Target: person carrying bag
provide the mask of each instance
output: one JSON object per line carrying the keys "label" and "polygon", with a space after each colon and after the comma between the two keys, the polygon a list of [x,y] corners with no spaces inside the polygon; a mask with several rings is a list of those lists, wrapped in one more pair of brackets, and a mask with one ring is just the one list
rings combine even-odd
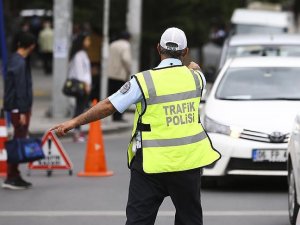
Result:
{"label": "person carrying bag", "polygon": [[[89,95],[91,90],[92,75],[91,74],[91,64],[86,51],[90,45],[91,41],[89,35],[85,33],[80,34],[74,39],[70,53],[69,60],[70,60],[68,74],[67,79],[64,85],[63,89],[63,93],[67,96],[71,97],[75,97],[75,106],[74,117],[80,115],[87,107],[89,99]],[[84,142],[85,140],[84,134],[81,132],[80,125],[74,129],[73,138],[74,142]]]}
{"label": "person carrying bag", "polygon": [[[28,138],[28,130],[30,122],[32,105],[33,99],[32,80],[29,56],[35,48],[35,37],[31,34],[27,32],[23,32],[18,36],[17,45],[17,50],[11,56],[7,65],[7,72],[4,81],[4,110],[10,114],[11,122],[14,129],[13,140],[7,143],[7,152],[9,157],[15,153],[18,149],[17,145],[13,144],[19,139],[24,139]],[[17,190],[26,189],[33,185],[29,182],[25,181],[22,177],[18,168],[20,161],[16,160],[8,160],[7,165],[7,175],[6,179],[2,185],[2,188]]]}

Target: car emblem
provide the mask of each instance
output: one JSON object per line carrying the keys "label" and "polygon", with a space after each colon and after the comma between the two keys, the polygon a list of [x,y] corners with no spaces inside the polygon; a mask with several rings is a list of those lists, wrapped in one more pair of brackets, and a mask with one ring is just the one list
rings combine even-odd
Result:
{"label": "car emblem", "polygon": [[286,137],[286,135],[280,132],[272,132],[269,136],[270,141],[273,143],[283,143]]}

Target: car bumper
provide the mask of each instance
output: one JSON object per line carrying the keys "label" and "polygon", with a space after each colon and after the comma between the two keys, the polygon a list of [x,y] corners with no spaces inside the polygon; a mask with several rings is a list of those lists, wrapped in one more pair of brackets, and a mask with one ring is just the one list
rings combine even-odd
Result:
{"label": "car bumper", "polygon": [[204,169],[203,176],[214,176],[237,175],[244,175],[267,176],[287,176],[286,162],[253,162],[252,157],[252,153],[253,149],[287,149],[287,143],[281,143],[277,144],[271,143],[267,143],[255,141],[236,138],[220,134],[208,133],[211,140],[214,148],[221,153],[222,157],[216,163],[209,167]]}

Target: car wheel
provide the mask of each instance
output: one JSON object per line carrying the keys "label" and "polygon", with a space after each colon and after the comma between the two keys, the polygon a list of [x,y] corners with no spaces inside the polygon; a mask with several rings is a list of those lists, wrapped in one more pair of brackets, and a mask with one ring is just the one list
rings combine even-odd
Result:
{"label": "car wheel", "polygon": [[288,198],[289,216],[290,221],[292,225],[295,225],[299,209],[299,205],[297,201],[297,195],[295,185],[295,181],[293,169],[292,167],[289,171],[289,177]]}

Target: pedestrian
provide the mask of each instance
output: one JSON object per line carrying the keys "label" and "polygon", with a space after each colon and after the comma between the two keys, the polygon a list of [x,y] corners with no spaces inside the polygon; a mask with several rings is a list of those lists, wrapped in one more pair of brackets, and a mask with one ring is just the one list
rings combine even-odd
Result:
{"label": "pedestrian", "polygon": [[102,39],[99,29],[95,27],[92,30],[90,37],[91,39],[91,44],[87,51],[89,58],[91,62],[92,85],[91,89],[90,98],[89,96],[90,101],[93,101],[94,99],[99,100],[100,90],[100,86],[101,78],[100,80],[101,74],[101,53],[102,45],[101,47]]}
{"label": "pedestrian", "polygon": [[156,68],[136,74],[117,92],[108,98],[100,102],[85,113],[73,119],[51,128],[60,136],[79,125],[107,117],[117,111],[122,112],[132,104],[136,104],[135,120],[131,141],[128,148],[128,165],[131,170],[131,175],[126,213],[127,219],[126,225],[153,225],[159,208],[165,197],[170,196],[176,209],[175,225],[202,225],[202,210],[200,198],[201,168],[211,164],[220,158],[220,154],[213,148],[209,139],[200,122],[199,108],[202,91],[205,85],[205,79],[198,65],[192,61],[188,67],[182,64],[183,58],[188,54],[187,41],[184,32],[177,28],[169,28],[162,35],[157,47],[161,60],[160,64]]}
{"label": "pedestrian", "polygon": [[[27,32],[19,33],[17,44],[17,50],[11,56],[8,62],[7,69],[7,74],[4,83],[4,109],[10,114],[12,123],[14,130],[13,138],[24,138],[28,137],[28,130],[30,122],[32,104],[33,102],[32,80],[29,56],[35,48],[35,37],[31,34]],[[6,179],[2,185],[3,188],[14,189],[25,189],[30,187],[33,185],[22,178],[17,164],[7,163],[7,175]]]}
{"label": "pedestrian", "polygon": [[[130,35],[128,32],[124,31],[120,35],[119,39],[116,40],[111,43],[109,48],[108,71],[108,94],[111,95],[117,91],[125,82],[129,80],[129,77],[131,73],[131,64],[132,59],[131,54]],[[113,116],[113,121],[124,122],[123,118],[121,113],[117,112]]]}
{"label": "pedestrian", "polygon": [[15,29],[16,29],[12,37],[11,45],[10,48],[11,52],[13,52],[17,51],[18,45],[18,41],[20,37],[21,34],[25,32],[30,32],[30,23],[27,21],[22,21],[20,25],[21,26],[16,26],[12,28]]}
{"label": "pedestrian", "polygon": [[[85,86],[85,96],[77,96],[75,100],[75,104],[74,117],[76,117],[82,113],[86,110],[88,104],[89,96],[91,89],[91,63],[86,51],[90,45],[90,36],[86,33],[80,33],[74,40],[71,49],[69,59],[69,63],[68,78],[72,78],[84,82]],[[82,133],[79,124],[75,129],[73,136],[74,142],[84,142],[85,138],[83,132]]]}
{"label": "pedestrian", "polygon": [[43,30],[39,33],[38,42],[43,61],[43,68],[46,75],[48,75],[52,73],[52,69],[53,53],[53,39],[54,35],[53,30],[49,21],[45,21],[43,26]]}

